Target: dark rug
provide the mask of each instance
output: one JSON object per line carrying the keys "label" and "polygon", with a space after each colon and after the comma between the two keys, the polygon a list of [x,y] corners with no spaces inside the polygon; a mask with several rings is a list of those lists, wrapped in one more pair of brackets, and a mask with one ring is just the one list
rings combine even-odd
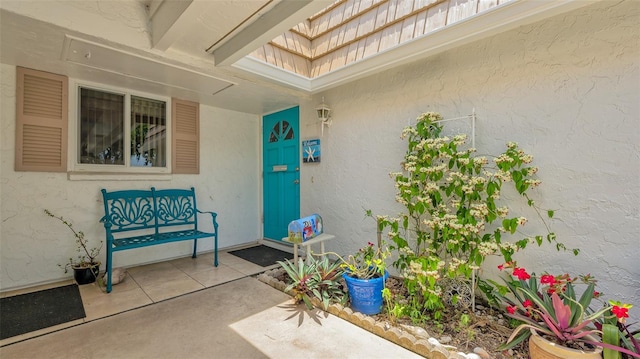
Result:
{"label": "dark rug", "polygon": [[0,339],[3,339],[83,318],[86,316],[78,286],[73,284],[64,286],[0,299]]}
{"label": "dark rug", "polygon": [[257,246],[248,248],[229,252],[231,254],[243,259],[264,267],[267,267],[277,263],[277,261],[283,261],[286,259],[293,260],[293,254],[263,245]]}

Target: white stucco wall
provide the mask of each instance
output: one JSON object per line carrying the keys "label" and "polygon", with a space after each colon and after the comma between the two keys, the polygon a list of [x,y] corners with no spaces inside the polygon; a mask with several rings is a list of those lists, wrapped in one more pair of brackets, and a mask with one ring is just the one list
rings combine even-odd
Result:
{"label": "white stucco wall", "polygon": [[[640,313],[640,135],[639,6],[636,0],[600,2],[577,11],[529,25],[316,95],[313,101],[300,103],[302,139],[321,136],[314,112],[323,95],[333,114],[333,124],[321,137],[322,163],[301,165],[301,215],[319,212],[325,220],[325,230],[338,236],[335,241],[327,243],[327,249],[348,254],[376,237],[373,221],[364,219],[365,208],[380,214],[394,214],[404,209],[394,202],[395,192],[389,172],[398,170],[407,144],[398,137],[403,127],[424,111],[437,111],[447,118],[468,115],[474,107],[478,116],[476,146],[481,154],[497,154],[507,141],[516,141],[535,158],[543,185],[535,194],[542,207],[556,209],[556,219],[550,222],[560,241],[583,250],[579,257],[557,252],[549,246],[529,248],[517,258],[521,265],[532,271],[590,273],[598,277],[600,290],[608,297],[636,304],[632,312]],[[254,241],[260,236],[260,132],[258,116],[201,106],[201,176],[177,175],[170,181],[139,181],[131,182],[69,181],[66,174],[13,172],[15,124],[15,67],[1,64],[0,141],[0,291],[65,278],[57,265],[74,253],[73,239],[64,227],[41,213],[44,207],[71,219],[89,237],[103,239],[104,231],[97,220],[102,214],[99,188],[196,187],[200,208],[219,211],[221,248]],[[3,7],[58,23],[80,32],[114,41],[120,38],[128,46],[144,48],[149,45],[146,24],[139,20],[141,8],[132,2],[127,11],[75,4],[88,15],[80,18],[43,10],[28,2],[3,2]],[[189,254],[190,246],[185,242],[117,254],[115,266],[133,265]],[[113,30],[106,35],[98,29],[113,25]],[[497,262],[488,264],[486,274],[491,275]],[[533,222],[525,228],[533,233],[539,232]],[[202,243],[201,250],[211,249],[209,243]]]}
{"label": "white stucco wall", "polygon": [[[169,181],[142,180],[138,181],[70,181],[64,173],[14,172],[16,68],[4,63],[1,67],[0,178],[0,290],[6,290],[69,277],[56,265],[75,255],[74,238],[66,227],[45,215],[43,209],[47,209],[72,221],[75,228],[84,231],[88,238],[102,240],[105,236],[103,227],[98,221],[104,214],[100,189],[105,188],[109,190],[161,188],[184,188],[195,187],[199,209],[218,211],[219,235],[219,247],[223,248],[257,241],[261,232],[259,224],[260,179],[258,175],[260,136],[259,116],[252,115],[205,106],[200,106],[201,139],[200,144],[200,175],[173,175]],[[192,243],[182,242],[138,250],[119,252],[114,256],[114,266],[127,266],[189,255]],[[212,240],[199,241],[199,251],[212,251]],[[213,225],[202,216],[200,223],[203,229],[210,230]],[[105,250],[100,258],[104,261]]]}
{"label": "white stucco wall", "polygon": [[[319,94],[315,99],[317,107],[323,95],[333,114],[333,126],[322,136],[322,163],[301,165],[302,215],[317,212],[323,216],[326,231],[337,235],[338,239],[327,244],[327,249],[349,254],[376,237],[373,220],[363,220],[365,207],[379,214],[396,214],[404,208],[395,203],[395,188],[387,173],[399,170],[407,145],[399,138],[403,127],[422,112],[437,111],[447,118],[469,115],[474,107],[478,116],[476,142],[479,154],[499,154],[507,141],[515,141],[535,157],[543,185],[533,193],[542,207],[556,210],[556,219],[550,222],[560,241],[570,248],[581,248],[578,258],[567,252],[557,252],[549,245],[528,248],[516,258],[521,266],[539,273],[546,270],[553,273],[592,274],[599,280],[598,287],[605,296],[636,304],[635,313],[640,313],[640,187],[640,30],[638,26],[640,7],[636,1],[615,2],[607,1],[530,25],[335,89]],[[302,109],[306,138],[321,134],[310,109]],[[486,265],[485,275],[495,275],[495,259]],[[531,222],[525,229],[535,234],[539,228]]]}

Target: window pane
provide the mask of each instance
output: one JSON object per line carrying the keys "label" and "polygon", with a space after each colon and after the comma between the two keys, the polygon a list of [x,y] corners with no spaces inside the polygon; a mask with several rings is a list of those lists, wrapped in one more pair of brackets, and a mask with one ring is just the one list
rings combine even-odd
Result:
{"label": "window pane", "polygon": [[293,128],[291,128],[289,123],[287,121],[283,121],[283,127],[282,125],[283,131],[284,139],[287,140],[295,139],[294,134]]}
{"label": "window pane", "polygon": [[280,122],[277,122],[274,126],[271,131],[270,136],[269,143],[278,142],[280,134]]}
{"label": "window pane", "polygon": [[80,95],[80,115],[79,162],[89,164],[124,165],[123,153],[124,147],[124,95],[110,93],[91,89],[81,88]]}
{"label": "window pane", "polygon": [[131,96],[131,166],[166,167],[166,103],[161,101]]}

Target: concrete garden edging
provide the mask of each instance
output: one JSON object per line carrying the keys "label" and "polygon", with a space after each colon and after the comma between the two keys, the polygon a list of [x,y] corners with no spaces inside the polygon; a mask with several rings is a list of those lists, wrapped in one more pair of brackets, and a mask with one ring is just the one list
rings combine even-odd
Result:
{"label": "concrete garden edging", "polygon": [[[441,344],[437,339],[428,336],[427,332],[421,328],[408,326],[398,327],[392,326],[386,322],[376,321],[374,318],[352,310],[339,304],[331,304],[326,311],[338,317],[347,321],[426,358],[431,359],[484,359],[489,357],[486,352],[478,354],[474,353],[470,353],[466,354],[459,351],[454,347]],[[257,276],[259,280],[275,288],[288,294],[285,290],[287,284],[276,278],[285,273],[280,267],[263,272]],[[316,308],[323,309],[321,304],[318,300],[314,300],[313,303]]]}

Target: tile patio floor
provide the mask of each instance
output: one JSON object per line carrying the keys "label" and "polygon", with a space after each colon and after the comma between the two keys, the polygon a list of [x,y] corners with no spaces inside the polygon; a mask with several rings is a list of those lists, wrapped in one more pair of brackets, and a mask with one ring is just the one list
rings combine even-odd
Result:
{"label": "tile patio floor", "polygon": [[[82,323],[153,304],[164,300],[218,285],[245,277],[255,275],[278,266],[263,267],[247,261],[226,252],[219,252],[219,267],[213,267],[213,253],[205,253],[200,255],[195,259],[188,257],[136,267],[127,268],[127,276],[123,282],[114,286],[112,292],[107,295],[96,283],[79,286],[86,315],[85,318],[17,336],[5,339],[0,341],[1,346],[38,336]],[[3,297],[26,293],[74,283],[73,279],[61,282],[0,294]]]}
{"label": "tile patio floor", "polygon": [[[153,358],[306,358],[310,359],[339,358],[399,358],[416,359],[420,356],[337,317],[316,309],[309,311],[302,305],[294,305],[291,297],[252,277],[264,271],[279,266],[262,267],[224,252],[219,252],[220,267],[213,267],[213,253],[202,254],[196,259],[184,258],[126,269],[128,277],[108,294],[95,284],[79,286],[87,318],[13,337],[0,341],[0,358]],[[71,280],[37,288],[1,294],[7,296],[69,284]]]}

